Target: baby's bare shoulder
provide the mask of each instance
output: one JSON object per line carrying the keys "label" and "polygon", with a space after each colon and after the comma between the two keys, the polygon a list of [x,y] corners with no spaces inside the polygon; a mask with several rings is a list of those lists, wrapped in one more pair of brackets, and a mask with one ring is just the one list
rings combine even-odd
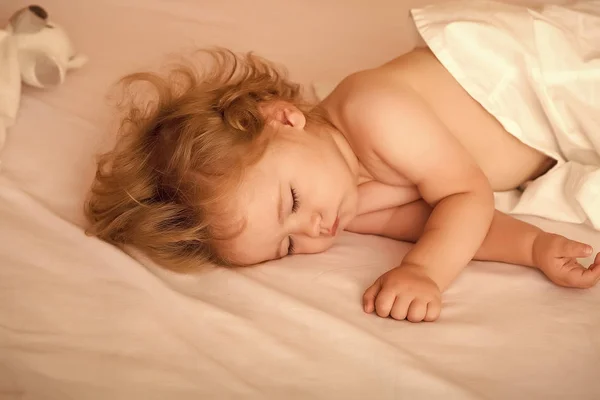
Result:
{"label": "baby's bare shoulder", "polygon": [[463,190],[473,182],[483,181],[485,178],[470,155],[451,133],[426,100],[403,79],[394,79],[384,68],[368,73],[356,74],[340,84],[335,113],[336,121],[341,131],[360,152],[359,157],[365,160],[375,160],[368,165],[373,166],[372,174],[380,173],[386,177],[399,174],[418,185],[423,197],[428,201],[434,203],[445,196]]}
{"label": "baby's bare shoulder", "polygon": [[394,136],[403,133],[398,130],[381,129],[382,121],[386,121],[391,113],[409,118],[410,110],[421,105],[420,96],[408,85],[387,69],[381,68],[366,70],[350,75],[340,82],[323,104],[335,125],[351,140],[359,141],[363,146],[375,140],[381,141],[380,135],[386,135],[393,131]]}
{"label": "baby's bare shoulder", "polygon": [[389,73],[386,69],[379,68],[360,71],[352,74],[343,79],[335,88],[329,97],[332,105],[335,104],[340,109],[347,109],[358,104],[363,105],[365,99],[372,100],[379,98],[383,91],[388,93],[392,92],[398,95],[406,94],[405,86],[401,80],[397,79],[394,74]]}

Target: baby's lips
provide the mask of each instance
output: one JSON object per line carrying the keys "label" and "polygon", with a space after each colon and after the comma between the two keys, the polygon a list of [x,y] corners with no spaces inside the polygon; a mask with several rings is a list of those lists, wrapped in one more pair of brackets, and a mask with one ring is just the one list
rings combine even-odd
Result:
{"label": "baby's lips", "polygon": [[337,217],[332,227],[330,233],[331,231],[331,236],[335,236],[336,234],[339,223],[339,217]]}

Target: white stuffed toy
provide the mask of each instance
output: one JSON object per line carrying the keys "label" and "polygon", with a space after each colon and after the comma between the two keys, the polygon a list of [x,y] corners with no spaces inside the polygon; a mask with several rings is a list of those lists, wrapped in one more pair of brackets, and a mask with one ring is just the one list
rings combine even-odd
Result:
{"label": "white stuffed toy", "polygon": [[5,30],[0,30],[0,151],[3,147],[6,137],[6,130],[14,124],[20,103],[21,91],[21,81],[36,88],[47,88],[59,85],[63,82],[67,71],[81,67],[87,62],[87,58],[83,55],[75,53],[71,42],[65,31],[58,25],[48,19],[48,14],[42,7],[34,5],[17,11],[10,19],[9,23]]}

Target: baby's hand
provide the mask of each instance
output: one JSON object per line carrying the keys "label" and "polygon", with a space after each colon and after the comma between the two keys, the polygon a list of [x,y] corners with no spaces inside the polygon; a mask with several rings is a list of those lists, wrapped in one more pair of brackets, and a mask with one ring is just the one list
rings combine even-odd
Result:
{"label": "baby's hand", "polygon": [[433,321],[439,317],[441,309],[441,294],[437,285],[426,273],[422,267],[403,264],[401,266],[389,271],[377,279],[373,285],[365,291],[363,298],[364,311],[368,313],[376,311],[377,315],[384,318],[390,316],[395,319],[400,320],[407,319],[412,322]]}
{"label": "baby's hand", "polygon": [[587,269],[577,262],[577,258],[586,257],[592,254],[593,250],[589,245],[570,240],[559,235],[543,232],[538,235],[533,244],[533,259],[535,264],[551,281],[560,286],[575,288],[589,288],[595,285],[600,279],[600,253],[596,255],[594,263]]}

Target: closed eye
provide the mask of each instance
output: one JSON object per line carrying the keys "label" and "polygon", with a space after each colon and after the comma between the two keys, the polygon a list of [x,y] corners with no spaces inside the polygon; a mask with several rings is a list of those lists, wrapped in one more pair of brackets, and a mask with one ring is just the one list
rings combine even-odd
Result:
{"label": "closed eye", "polygon": [[291,186],[292,204],[292,213],[293,213],[297,212],[299,205],[299,201],[298,196],[296,190],[292,187]]}
{"label": "closed eye", "polygon": [[[291,187],[292,205],[292,210],[291,208],[292,213],[296,213],[298,211],[299,205],[299,201],[297,192],[295,188]],[[294,242],[292,237],[291,236],[288,238],[289,242],[288,251],[288,255],[292,255],[294,252]]]}

